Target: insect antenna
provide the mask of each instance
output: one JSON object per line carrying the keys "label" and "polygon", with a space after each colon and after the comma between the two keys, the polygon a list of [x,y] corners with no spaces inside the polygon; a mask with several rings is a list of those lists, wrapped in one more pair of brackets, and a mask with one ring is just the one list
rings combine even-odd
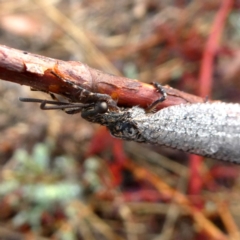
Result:
{"label": "insect antenna", "polygon": [[54,110],[59,109],[63,110],[67,113],[70,114],[74,114],[80,112],[81,112],[82,108],[86,108],[92,106],[93,104],[74,103],[63,102],[59,101],[46,100],[42,99],[30,98],[19,98],[20,101],[25,102],[35,102],[40,103],[40,108],[43,110]]}

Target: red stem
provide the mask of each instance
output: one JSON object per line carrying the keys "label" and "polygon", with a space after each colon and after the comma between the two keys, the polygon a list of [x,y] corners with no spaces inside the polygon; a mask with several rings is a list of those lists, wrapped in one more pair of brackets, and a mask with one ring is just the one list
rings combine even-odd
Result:
{"label": "red stem", "polygon": [[[74,83],[92,92],[107,94],[117,101],[119,106],[130,107],[137,105],[146,108],[154,101],[161,97],[161,93],[157,92],[154,86],[149,84],[143,83],[137,80],[111,75],[92,68],[80,62],[68,62],[50,58],[30,53],[0,45],[0,79],[17,83],[22,85],[26,85],[36,89],[62,95],[73,101],[78,101],[75,96],[79,94],[79,90],[56,77],[50,72],[54,72],[63,78],[69,79]],[[186,103],[202,102],[205,100],[196,96],[188,94],[166,86],[164,88],[168,95],[167,100],[162,103],[157,109],[177,104]]]}

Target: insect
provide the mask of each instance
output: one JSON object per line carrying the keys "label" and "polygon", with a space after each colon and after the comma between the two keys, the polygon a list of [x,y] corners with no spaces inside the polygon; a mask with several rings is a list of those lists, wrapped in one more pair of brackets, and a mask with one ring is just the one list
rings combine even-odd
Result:
{"label": "insect", "polygon": [[133,107],[128,109],[116,107],[114,111],[109,108],[109,102],[99,94],[89,92],[84,94],[91,96],[91,101],[86,103],[69,103],[35,99],[21,98],[20,100],[26,102],[39,102],[41,109],[47,110],[54,109],[62,109],[71,114],[81,112],[81,116],[85,119],[94,123],[98,123],[107,127],[113,136],[126,140],[162,145],[192,153],[212,158],[240,163],[240,104],[223,103],[219,102],[209,103],[182,104],[165,108],[153,114],[152,110],[156,105],[165,100],[166,94],[160,85],[154,84],[158,91],[162,93],[162,97],[156,101],[146,110],[138,107]]}

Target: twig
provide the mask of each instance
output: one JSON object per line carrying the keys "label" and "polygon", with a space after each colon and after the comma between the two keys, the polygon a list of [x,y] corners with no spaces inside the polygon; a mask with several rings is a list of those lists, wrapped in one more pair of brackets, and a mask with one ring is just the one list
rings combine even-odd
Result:
{"label": "twig", "polygon": [[[69,79],[72,82],[92,92],[108,94],[115,100],[116,100],[119,106],[130,107],[137,105],[141,107],[146,108],[162,95],[151,85],[132,79],[107,74],[92,68],[80,62],[69,61],[69,62],[54,59],[18,50],[5,46],[0,45],[0,78],[4,80],[14,82],[22,85],[26,85],[38,90],[59,94],[66,97],[71,101],[77,102],[76,96],[79,91],[71,85],[64,82],[52,74],[53,71],[63,78]],[[158,109],[169,106],[184,103],[190,103],[203,102],[206,100],[196,96],[188,94],[166,86],[164,88],[168,95],[167,100],[162,103],[158,108]]]}

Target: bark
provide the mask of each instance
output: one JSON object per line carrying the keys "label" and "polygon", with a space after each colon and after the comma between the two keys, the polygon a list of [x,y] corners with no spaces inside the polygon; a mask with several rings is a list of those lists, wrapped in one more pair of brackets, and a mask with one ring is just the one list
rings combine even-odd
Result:
{"label": "bark", "polygon": [[[147,107],[162,95],[158,92],[157,92],[153,85],[149,84],[143,83],[135,79],[131,79],[119,76],[111,75],[92,68],[80,62],[72,61],[64,61],[50,58],[11,48],[6,46],[0,45],[0,79],[13,82],[23,85],[26,85],[38,90],[58,94],[67,97],[70,101],[77,102],[76,97],[78,90],[71,85],[63,81],[51,73],[55,72],[63,78],[68,79],[72,82],[92,92],[107,94],[117,101],[118,106],[130,107],[138,105],[139,106],[145,108]],[[166,101],[156,108],[159,109],[167,106],[176,105],[183,103],[188,103],[204,102],[205,99],[179,91],[179,90],[164,86],[168,96]]]}

